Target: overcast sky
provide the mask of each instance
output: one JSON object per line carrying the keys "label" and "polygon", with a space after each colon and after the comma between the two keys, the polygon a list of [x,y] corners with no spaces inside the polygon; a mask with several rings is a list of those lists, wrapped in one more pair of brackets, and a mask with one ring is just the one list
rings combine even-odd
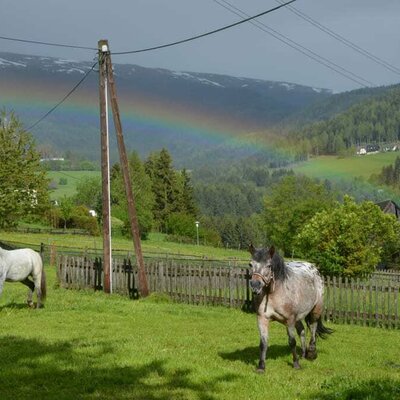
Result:
{"label": "overcast sky", "polygon": [[[335,69],[345,68],[347,75],[356,80],[365,79],[364,85],[385,85],[400,82],[400,73],[394,73],[366,58],[310,24],[287,9],[281,9],[259,18],[262,30],[249,23],[185,44],[151,52],[121,56],[113,55],[113,63],[127,63],[185,71],[217,73],[271,80],[292,82],[305,85],[332,89],[336,92],[354,89],[362,86],[295,50],[265,32],[269,27],[302,46],[302,51],[312,50],[314,58],[323,57],[336,64]],[[93,47],[97,47],[97,41],[103,38],[109,40],[111,51],[115,52],[140,49],[175,41],[203,33],[239,21],[239,17],[216,2],[224,3],[229,8],[225,0],[56,0],[1,0],[0,35],[4,36]],[[379,58],[400,69],[400,0],[297,0],[292,6]],[[58,57],[79,60],[91,60],[95,55],[95,51],[63,49],[0,40],[0,51]],[[230,4],[250,15],[258,14],[277,5],[276,0],[228,0]]]}

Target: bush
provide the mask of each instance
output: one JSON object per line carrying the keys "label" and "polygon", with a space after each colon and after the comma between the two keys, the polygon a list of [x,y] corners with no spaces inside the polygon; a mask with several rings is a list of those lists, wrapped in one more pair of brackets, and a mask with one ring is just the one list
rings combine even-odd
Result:
{"label": "bush", "polygon": [[168,216],[166,224],[167,228],[167,233],[173,235],[184,237],[188,237],[196,240],[196,231],[195,218],[191,215],[183,213],[178,212],[176,213],[172,213]]}
{"label": "bush", "polygon": [[335,208],[317,213],[305,226],[295,239],[295,245],[300,255],[316,263],[323,274],[330,275],[340,275],[357,276],[372,272],[381,261],[389,261],[400,249],[400,224],[393,215],[384,214],[378,206],[368,200],[357,205],[352,198],[346,196],[343,204],[338,204]]}
{"label": "bush", "polygon": [[73,228],[82,229],[83,229],[89,232],[89,234],[95,236],[100,234],[99,226],[98,225],[97,220],[96,218],[89,215],[87,216],[77,215],[73,215],[71,218],[69,227]]}

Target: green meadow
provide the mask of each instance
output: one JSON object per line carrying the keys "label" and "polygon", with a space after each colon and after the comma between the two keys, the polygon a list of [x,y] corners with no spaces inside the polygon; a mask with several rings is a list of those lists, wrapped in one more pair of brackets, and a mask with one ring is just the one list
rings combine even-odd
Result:
{"label": "green meadow", "polygon": [[309,159],[309,161],[300,163],[293,167],[294,172],[315,178],[334,180],[359,178],[360,177],[366,180],[370,178],[372,174],[376,174],[380,173],[383,166],[387,166],[394,163],[395,159],[400,154],[397,152],[388,152],[386,153],[382,153],[360,156],[356,156],[341,158],[337,156],[321,156]]}
{"label": "green meadow", "polygon": [[[49,171],[47,173],[51,183],[57,186],[55,189],[51,190],[50,196],[52,200],[56,200],[60,199],[65,196],[70,197],[76,194],[76,187],[79,182],[83,179],[89,177],[100,177],[101,175],[100,171]],[[65,184],[59,184],[64,180]]]}
{"label": "green meadow", "polygon": [[150,400],[173,399],[191,400],[244,399],[260,400],[315,399],[331,400],[336,399],[373,399],[390,400],[400,398],[400,331],[326,323],[336,331],[327,339],[318,341],[319,357],[313,362],[301,360],[301,370],[292,369],[285,327],[273,322],[271,329],[266,374],[256,374],[255,369],[258,357],[258,334],[255,315],[228,308],[183,305],[170,302],[167,298],[154,296],[136,301],[116,295],[106,295],[100,292],[65,290],[57,287],[54,268],[46,267],[49,287],[45,308],[38,310],[28,309],[25,304],[26,289],[19,283],[6,283],[0,302],[0,358],[1,362],[0,395],[1,400],[91,399],[137,399]]}

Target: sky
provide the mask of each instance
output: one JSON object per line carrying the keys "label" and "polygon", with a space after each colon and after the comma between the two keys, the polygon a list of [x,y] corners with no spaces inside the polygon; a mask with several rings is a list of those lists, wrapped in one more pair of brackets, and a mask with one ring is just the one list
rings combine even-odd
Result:
{"label": "sky", "polygon": [[[124,55],[112,55],[113,63],[135,64],[148,67],[185,71],[214,73],[268,80],[289,82],[341,92],[368,86],[381,86],[400,82],[400,0],[298,0],[291,5],[314,20],[375,56],[398,68],[397,72],[390,71],[325,33],[285,7],[259,18],[257,27],[249,22],[210,36],[176,46],[144,53]],[[108,39],[111,52],[136,50],[169,43],[207,32],[238,21],[243,18],[228,10],[233,8],[249,15],[255,15],[278,5],[277,0],[119,0],[112,1],[95,0],[2,0],[0,19],[0,36],[67,44],[96,48],[99,39]],[[45,56],[51,56],[74,60],[92,60],[96,55],[95,50],[81,50],[26,44],[0,39],[0,51]],[[290,40],[291,47],[267,33],[273,29],[281,39]],[[292,49],[300,44],[302,52]],[[309,59],[304,52],[319,60]],[[340,70],[346,77],[331,69]]]}

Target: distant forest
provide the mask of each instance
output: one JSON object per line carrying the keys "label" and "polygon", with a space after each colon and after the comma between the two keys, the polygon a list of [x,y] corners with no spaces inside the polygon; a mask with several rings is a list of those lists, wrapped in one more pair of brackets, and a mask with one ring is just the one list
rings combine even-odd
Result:
{"label": "distant forest", "polygon": [[325,121],[319,121],[304,126],[297,130],[292,130],[287,137],[290,146],[296,148],[299,153],[304,157],[309,154],[314,155],[326,154],[331,155],[335,154],[342,155],[348,152],[354,155],[354,150],[359,144],[374,143],[397,143],[400,139],[400,87],[391,90],[382,96],[371,98],[351,107],[346,111],[331,118]]}

